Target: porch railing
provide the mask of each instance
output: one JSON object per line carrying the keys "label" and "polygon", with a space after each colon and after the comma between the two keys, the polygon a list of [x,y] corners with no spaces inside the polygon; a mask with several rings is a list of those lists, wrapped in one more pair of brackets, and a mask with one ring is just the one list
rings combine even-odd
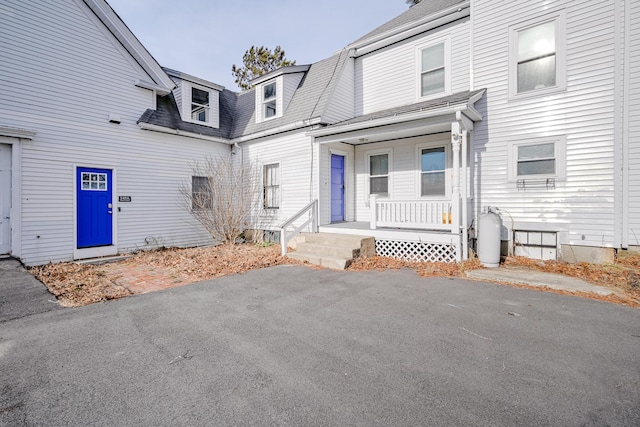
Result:
{"label": "porch railing", "polygon": [[[311,223],[312,232],[318,232],[318,200],[315,199],[304,207],[290,218],[282,223],[279,227],[280,232],[281,250],[282,256],[286,256],[287,252],[288,242],[298,234]],[[293,225],[295,221],[302,217],[304,214],[308,214],[309,216],[305,222],[297,226],[289,233],[286,229]]]}
{"label": "porch railing", "polygon": [[379,227],[407,228],[441,230],[455,230],[453,223],[452,200],[380,200],[373,194],[370,200],[370,228],[375,229]]}

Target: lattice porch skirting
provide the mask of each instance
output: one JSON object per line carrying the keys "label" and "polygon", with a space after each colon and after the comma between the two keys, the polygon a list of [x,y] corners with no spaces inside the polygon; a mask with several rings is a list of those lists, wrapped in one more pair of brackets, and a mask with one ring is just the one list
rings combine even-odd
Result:
{"label": "lattice porch skirting", "polygon": [[375,239],[376,255],[383,256],[410,261],[427,262],[456,262],[456,246],[452,244],[403,241]]}

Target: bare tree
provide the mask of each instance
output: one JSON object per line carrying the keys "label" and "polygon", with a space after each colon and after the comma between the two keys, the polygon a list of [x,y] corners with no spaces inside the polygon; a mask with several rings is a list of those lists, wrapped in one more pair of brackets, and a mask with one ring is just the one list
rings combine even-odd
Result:
{"label": "bare tree", "polygon": [[226,156],[208,157],[202,161],[191,164],[192,173],[191,182],[183,185],[180,190],[185,202],[185,206],[215,240],[228,245],[234,244],[247,226],[253,211],[259,203],[261,183],[259,169],[255,165],[248,163],[242,164],[231,155]]}

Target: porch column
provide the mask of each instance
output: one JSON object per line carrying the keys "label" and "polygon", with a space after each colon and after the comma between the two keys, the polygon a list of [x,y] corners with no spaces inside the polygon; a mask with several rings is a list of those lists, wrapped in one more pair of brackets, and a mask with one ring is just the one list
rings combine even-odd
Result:
{"label": "porch column", "polygon": [[373,229],[372,230],[377,228],[377,195],[375,194],[371,194],[370,197],[370,229]]}
{"label": "porch column", "polygon": [[452,192],[451,196],[452,214],[451,233],[457,235],[456,255],[456,259],[459,263],[462,258],[462,252],[460,236],[460,150],[462,134],[461,130],[461,126],[459,122],[456,121],[451,123],[452,164],[453,172]]}

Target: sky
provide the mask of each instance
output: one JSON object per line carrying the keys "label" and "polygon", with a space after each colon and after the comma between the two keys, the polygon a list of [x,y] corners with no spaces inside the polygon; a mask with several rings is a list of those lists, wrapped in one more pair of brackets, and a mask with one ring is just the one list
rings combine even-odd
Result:
{"label": "sky", "polygon": [[287,59],[296,61],[297,65],[311,64],[326,58],[360,37],[408,9],[404,0],[330,0],[308,1],[280,0],[106,0],[147,49],[162,66],[177,70],[205,79],[234,91],[240,91],[231,74],[232,64],[241,65],[244,52],[252,46],[264,46],[273,49],[279,44],[285,51]]}

